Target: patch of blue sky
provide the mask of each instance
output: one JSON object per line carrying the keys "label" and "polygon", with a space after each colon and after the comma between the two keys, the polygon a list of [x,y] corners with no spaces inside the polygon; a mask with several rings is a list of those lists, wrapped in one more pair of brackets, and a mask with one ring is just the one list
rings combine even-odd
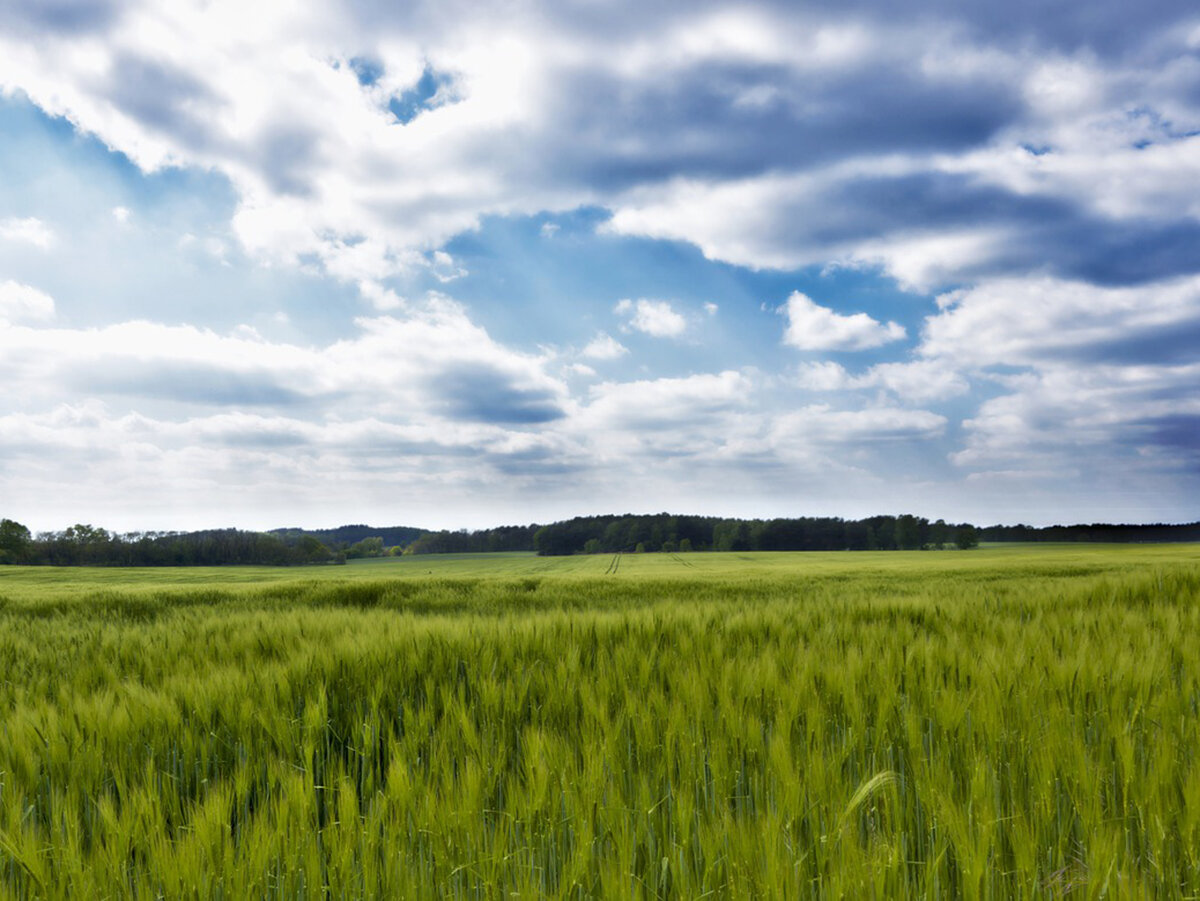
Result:
{"label": "patch of blue sky", "polygon": [[448,74],[435,71],[432,67],[426,65],[420,78],[413,87],[390,99],[387,107],[399,123],[408,124],[423,112],[439,104],[435,102],[440,92],[452,83],[452,77]]}
{"label": "patch of blue sky", "polygon": [[[579,348],[600,332],[609,333],[632,351],[611,363],[622,370],[646,368],[638,377],[674,376],[752,366],[774,373],[804,360],[827,359],[858,368],[906,357],[919,335],[922,321],[937,308],[931,297],[908,293],[876,270],[810,267],[787,271],[746,268],[709,260],[693,245],[682,242],[605,234],[599,228],[609,215],[603,209],[585,208],[552,216],[487,218],[478,230],[455,237],[446,247],[469,274],[446,288],[470,306],[472,314],[498,341],[532,351],[540,344]],[[803,352],[782,344],[787,319],[777,312],[793,291],[802,291],[818,303],[843,314],[865,313],[882,322],[895,321],[906,327],[907,339],[859,352]],[[686,329],[675,337],[657,337],[633,330],[613,308],[625,298],[664,300],[689,321]],[[716,304],[716,311],[709,314],[706,304]]]}
{"label": "patch of blue sky", "polygon": [[236,192],[225,176],[196,168],[167,168],[145,174],[123,154],[111,151],[95,138],[80,134],[65,120],[48,116],[20,97],[0,97],[0,218],[37,218],[55,234],[51,247],[33,250],[17,242],[0,242],[0,277],[31,285],[54,297],[59,323],[75,327],[94,327],[134,319],[193,324],[223,332],[246,323],[278,337],[327,340],[355,333],[352,318],[363,310],[355,287],[293,267],[265,267],[245,256],[229,224],[236,207]]}
{"label": "patch of blue sky", "polygon": [[384,73],[385,69],[383,65],[379,60],[368,57],[354,57],[348,60],[348,64],[361,85],[369,87],[377,83]]}

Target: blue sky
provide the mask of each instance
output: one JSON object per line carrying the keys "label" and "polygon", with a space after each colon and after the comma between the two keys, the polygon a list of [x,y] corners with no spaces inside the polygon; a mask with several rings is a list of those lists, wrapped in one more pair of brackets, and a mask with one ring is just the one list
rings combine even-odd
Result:
{"label": "blue sky", "polygon": [[458,528],[609,512],[665,510],[747,516],[915,514],[976,522],[1193,521],[1200,513],[1200,15],[1190,3],[947,3],[762,3],[377,4],[89,3],[0,4],[0,428],[0,514],[46,530],[83,520],[116,529],[399,523]]}

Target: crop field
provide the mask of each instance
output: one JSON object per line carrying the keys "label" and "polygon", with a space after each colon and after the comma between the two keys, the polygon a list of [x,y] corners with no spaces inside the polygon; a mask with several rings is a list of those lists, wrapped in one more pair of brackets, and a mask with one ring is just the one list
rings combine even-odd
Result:
{"label": "crop field", "polygon": [[0,567],[0,898],[1184,898],[1200,896],[1200,545],[1073,546],[927,552],[632,555],[550,558],[521,555],[392,558],[317,568],[87,569]]}

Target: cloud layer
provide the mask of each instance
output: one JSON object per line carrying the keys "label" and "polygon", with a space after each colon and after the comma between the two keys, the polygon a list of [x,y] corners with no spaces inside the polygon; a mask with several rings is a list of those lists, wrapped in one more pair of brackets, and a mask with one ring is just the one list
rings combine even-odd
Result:
{"label": "cloud layer", "polygon": [[238,485],[247,510],[338,511],[357,519],[432,510],[435,525],[513,518],[536,499],[536,515],[570,514],[621,500],[748,513],[868,513],[912,503],[923,513],[981,518],[1018,497],[1036,518],[1192,518],[1200,486],[1198,383],[1200,356],[1200,16],[1180,2],[1045,5],[1032,2],[807,3],[575,4],[151,3],[0,3],[0,85],[6,110],[33,108],[11,132],[0,205],[0,376],[12,387],[0,408],[0,489],[28,516],[56,483],[98,511],[155,509],[174,522],[226,485]]}

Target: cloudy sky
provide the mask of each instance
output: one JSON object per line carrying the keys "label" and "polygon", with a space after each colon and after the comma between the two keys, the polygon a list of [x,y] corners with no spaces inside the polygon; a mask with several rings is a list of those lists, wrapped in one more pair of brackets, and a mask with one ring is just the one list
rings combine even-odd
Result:
{"label": "cloudy sky", "polygon": [[84,520],[115,529],[397,523],[456,528],[631,510],[763,516],[905,512],[978,522],[1175,521],[1200,519],[1200,8],[1182,0],[914,2],[463,3],[0,0],[0,514],[45,530]]}

